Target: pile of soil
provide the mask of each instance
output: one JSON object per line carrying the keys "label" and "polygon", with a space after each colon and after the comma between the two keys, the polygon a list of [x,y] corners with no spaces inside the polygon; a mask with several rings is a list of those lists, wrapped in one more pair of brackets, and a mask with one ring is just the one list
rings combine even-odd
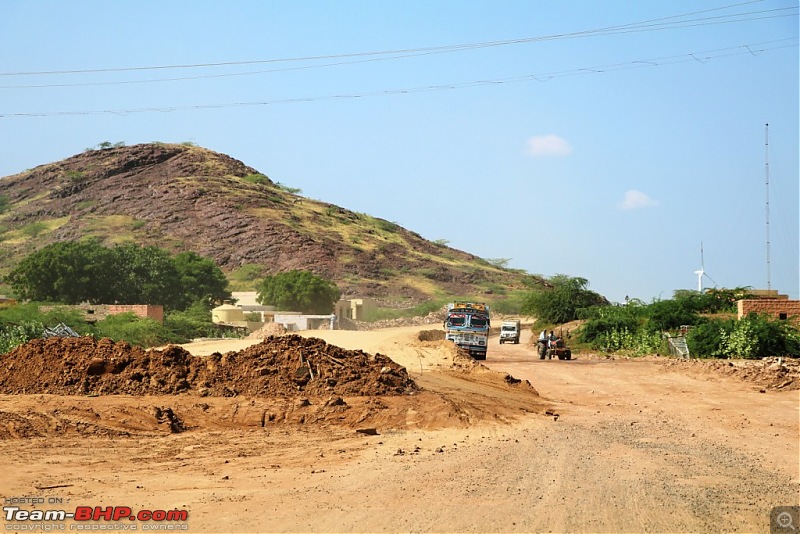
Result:
{"label": "pile of soil", "polygon": [[765,390],[800,390],[800,359],[781,357],[768,357],[758,360],[699,360],[671,359],[666,361],[668,366],[688,367],[703,374],[730,376],[755,385]]}
{"label": "pile of soil", "polygon": [[274,335],[276,336],[285,334],[287,331],[286,327],[279,323],[269,322],[257,330],[249,334],[245,339],[265,339]]}
{"label": "pile of soil", "polygon": [[62,395],[149,395],[192,394],[202,396],[232,397],[241,395],[254,397],[271,396],[320,395],[365,396],[405,394],[418,388],[405,369],[384,355],[342,349],[317,338],[306,338],[295,335],[269,337],[260,343],[238,352],[216,353],[206,357],[195,357],[181,347],[170,346],[162,350],[149,350],[108,339],[96,340],[90,337],[35,339],[0,357],[0,394],[25,394],[44,393]]}
{"label": "pile of soil", "polygon": [[439,341],[445,339],[445,332],[441,328],[436,330],[421,330],[418,334],[418,341]]}

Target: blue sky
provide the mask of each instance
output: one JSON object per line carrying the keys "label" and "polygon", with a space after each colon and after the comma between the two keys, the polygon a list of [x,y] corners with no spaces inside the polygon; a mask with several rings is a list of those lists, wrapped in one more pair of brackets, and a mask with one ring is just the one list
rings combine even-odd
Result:
{"label": "blue sky", "polygon": [[189,142],[236,157],[281,184],[302,189],[304,195],[393,221],[424,236],[489,259],[509,259],[508,266],[547,276],[562,274],[587,278],[590,288],[613,300],[671,298],[674,290],[696,288],[703,244],[706,287],[770,286],[797,300],[799,279],[798,2],[789,0],[731,1],[504,0],[446,1],[254,1],[132,2],[5,0],[0,6],[0,177],[70,156],[103,142]]}

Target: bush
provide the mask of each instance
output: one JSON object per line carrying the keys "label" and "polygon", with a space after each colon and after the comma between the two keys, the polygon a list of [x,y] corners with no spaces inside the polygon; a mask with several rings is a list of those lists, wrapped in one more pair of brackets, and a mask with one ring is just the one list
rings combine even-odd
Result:
{"label": "bush", "polygon": [[696,301],[687,299],[680,300],[667,300],[655,302],[649,306],[649,315],[648,329],[652,331],[668,331],[675,330],[684,325],[695,325],[702,321],[697,311],[698,307]]}
{"label": "bush", "polygon": [[382,219],[376,218],[376,224],[379,229],[388,233],[397,233],[401,228],[397,223],[389,221]]}
{"label": "bush", "polygon": [[267,185],[271,184],[271,180],[266,176],[262,174],[258,173],[254,173],[243,177],[242,179],[247,182],[258,185]]}
{"label": "bush", "polygon": [[106,337],[116,341],[125,341],[133,345],[138,345],[144,347],[151,347],[169,343],[179,343],[184,340],[153,319],[139,317],[131,312],[109,316],[102,320],[97,322],[95,326],[98,337]]}
{"label": "bush", "polygon": [[769,356],[787,356],[796,357],[800,356],[800,333],[788,323],[763,315],[751,314],[739,320],[715,320],[704,323],[690,330],[687,335],[687,342],[691,354],[697,357],[711,357],[757,359]]}
{"label": "bush", "polygon": [[589,283],[585,278],[571,277],[564,275],[556,275],[545,282],[547,289],[535,290],[527,295],[522,312],[546,322],[558,324],[565,323],[577,319],[579,310],[593,306],[608,305],[606,299],[600,295],[587,289]]}
{"label": "bush", "polygon": [[25,343],[33,339],[41,336],[45,327],[40,323],[33,321],[27,321],[19,324],[12,324],[0,325],[0,354],[4,354]]}
{"label": "bush", "polygon": [[733,329],[734,320],[714,320],[703,322],[689,330],[686,336],[687,345],[691,355],[695,357],[705,358],[716,357],[724,357],[724,351],[722,345],[722,336]]}
{"label": "bush", "polygon": [[643,329],[635,330],[632,331],[626,328],[616,328],[604,332],[595,338],[592,343],[592,347],[607,352],[616,352],[621,351],[630,352],[636,355],[657,354],[662,353],[665,348],[664,340],[661,334],[654,332],[649,332]]}
{"label": "bush", "polygon": [[211,321],[211,316],[207,309],[202,302],[197,302],[185,311],[177,311],[169,313],[165,316],[164,323],[165,328],[180,342],[187,342],[195,338],[202,337],[219,337],[221,333],[219,327]]}

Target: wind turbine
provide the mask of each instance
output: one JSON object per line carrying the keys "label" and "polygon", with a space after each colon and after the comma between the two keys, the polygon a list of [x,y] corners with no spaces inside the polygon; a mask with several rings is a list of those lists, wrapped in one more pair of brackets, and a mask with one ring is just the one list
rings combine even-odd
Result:
{"label": "wind turbine", "polygon": [[697,291],[702,294],[703,288],[702,284],[703,278],[705,276],[716,286],[716,282],[708,275],[705,272],[704,268],[703,245],[701,241],[701,268],[693,272],[698,276],[698,286]]}

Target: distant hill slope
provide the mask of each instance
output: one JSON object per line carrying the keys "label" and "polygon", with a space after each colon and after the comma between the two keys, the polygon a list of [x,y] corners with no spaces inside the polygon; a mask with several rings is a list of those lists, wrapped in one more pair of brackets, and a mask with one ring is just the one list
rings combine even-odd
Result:
{"label": "distant hill slope", "polygon": [[154,143],[89,151],[0,180],[0,240],[4,252],[0,257],[0,275],[9,272],[19,259],[49,243],[95,236],[107,245],[131,241],[144,245],[154,245],[175,252],[190,250],[216,261],[235,283],[235,289],[244,289],[260,276],[292,269],[307,269],[336,281],[344,295],[416,302],[435,296],[484,296],[494,298],[523,285],[524,273],[497,267],[473,255],[428,240],[389,221],[300,196],[229,156],[194,146]]}

